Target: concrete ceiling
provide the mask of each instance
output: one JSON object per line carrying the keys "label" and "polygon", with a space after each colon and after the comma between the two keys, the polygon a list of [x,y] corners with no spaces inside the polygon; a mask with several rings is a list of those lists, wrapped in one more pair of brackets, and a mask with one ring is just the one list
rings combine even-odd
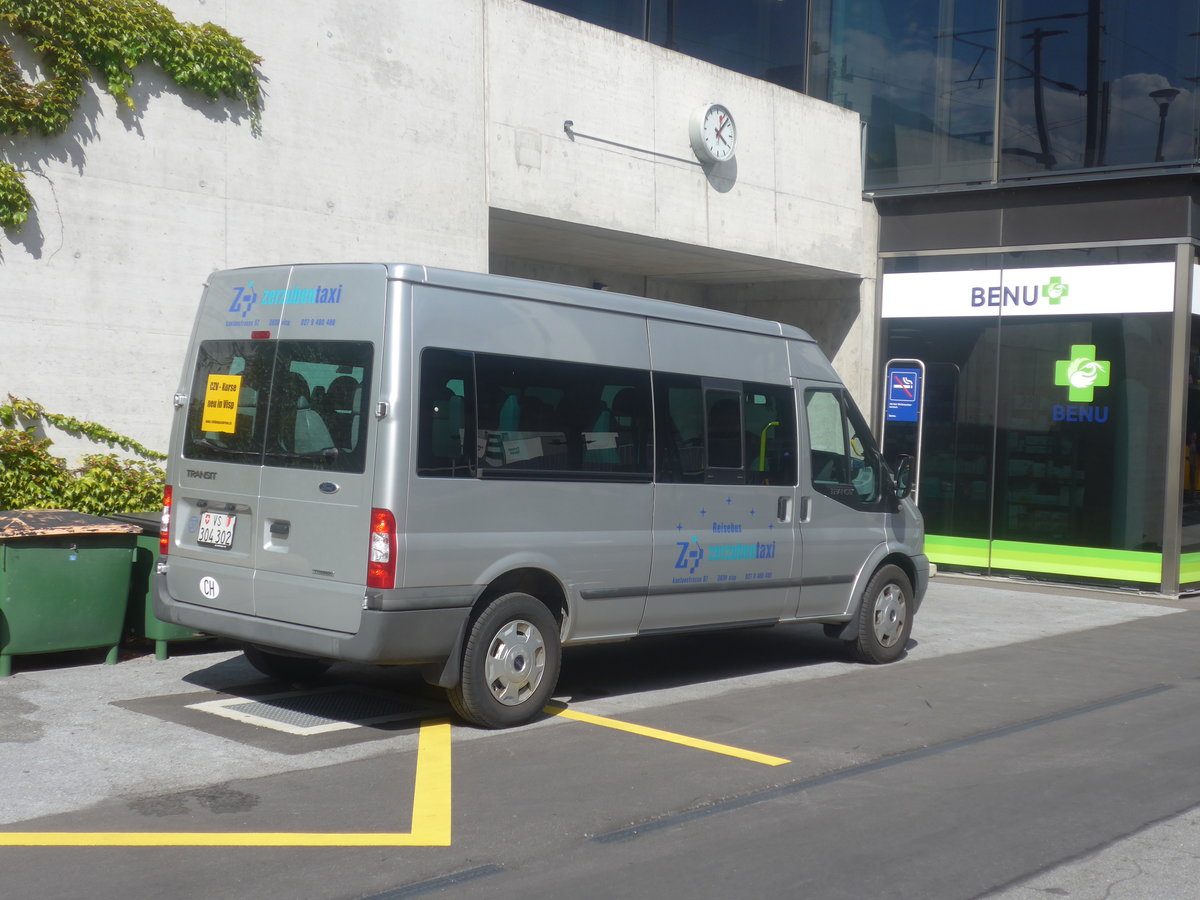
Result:
{"label": "concrete ceiling", "polygon": [[699,284],[733,284],[855,277],[847,274],[783,261],[740,254],[492,208],[490,212],[490,253],[526,259],[603,270],[609,270]]}

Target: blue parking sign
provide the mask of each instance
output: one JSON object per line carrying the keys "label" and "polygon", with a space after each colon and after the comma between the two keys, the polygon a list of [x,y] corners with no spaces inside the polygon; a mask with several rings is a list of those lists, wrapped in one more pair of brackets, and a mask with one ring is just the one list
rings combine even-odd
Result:
{"label": "blue parking sign", "polygon": [[917,368],[888,368],[887,373],[887,387],[885,417],[887,421],[908,422],[918,422],[920,417],[921,381],[921,370]]}

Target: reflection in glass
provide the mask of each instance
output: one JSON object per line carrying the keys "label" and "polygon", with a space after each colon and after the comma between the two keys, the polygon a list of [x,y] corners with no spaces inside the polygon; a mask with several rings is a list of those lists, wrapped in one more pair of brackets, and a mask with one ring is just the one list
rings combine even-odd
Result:
{"label": "reflection in glass", "polygon": [[647,13],[645,0],[529,0],[536,5],[606,28],[639,38],[645,38]]}
{"label": "reflection in glass", "polygon": [[903,4],[878,0],[814,0],[810,93],[859,112],[867,126],[867,188],[990,180],[996,86],[996,13],[994,5],[973,0],[912,0]]}
{"label": "reflection in glass", "polygon": [[720,66],[796,90],[804,90],[804,55],[808,5],[807,0],[659,0],[650,0],[649,38],[652,42]]}
{"label": "reflection in glass", "polygon": [[[1181,541],[1181,584],[1193,588],[1200,584],[1200,316],[1193,314],[1191,318],[1191,331],[1187,375],[1187,395],[1182,474]],[[1193,279],[1200,278],[1200,266],[1194,266]]]}
{"label": "reflection in glass", "polygon": [[[1168,399],[1170,314],[1008,316],[999,312],[989,317],[888,319],[886,323],[886,357],[923,359],[926,366],[924,422],[925,456],[920,473],[920,502],[929,534],[1007,543],[1007,547],[1063,546],[1162,553],[1166,479],[1162,466]],[[996,256],[887,261],[888,272],[1003,268],[1004,280],[1020,281],[1027,267],[1162,261],[1171,255],[1171,249],[1141,247],[1003,254]],[[1057,369],[1075,346],[1094,347],[1095,358],[1109,363],[1112,381],[1090,401],[1069,399],[1058,380]],[[1200,405],[1189,407],[1189,429],[1200,431]],[[912,449],[894,445],[892,430],[887,431],[889,458]],[[1059,575],[1052,564],[1042,574]],[[1195,564],[1200,581],[1200,555]]]}
{"label": "reflection in glass", "polygon": [[[1168,314],[1046,317],[1005,321],[1002,327],[998,418],[994,540],[1161,552],[1165,481],[1160,464],[1165,436],[1168,360],[1160,349],[1169,343],[1170,322]],[[1109,362],[1113,374],[1112,387],[1097,394],[1093,404],[1069,404],[1049,375],[1067,348],[1082,344],[1095,347],[1096,358]]]}
{"label": "reflection in glass", "polygon": [[799,91],[804,90],[804,68],[809,0],[528,0],[534,4],[671,49],[710,63]]}
{"label": "reflection in glass", "polygon": [[1005,35],[1004,110],[1000,147],[1001,175],[1016,176],[1067,170],[1190,160],[1196,158],[1197,78],[1200,74],[1200,5],[1193,0],[1157,0],[1152,4],[1133,0],[1063,0],[1050,9],[1040,0],[1009,0]]}

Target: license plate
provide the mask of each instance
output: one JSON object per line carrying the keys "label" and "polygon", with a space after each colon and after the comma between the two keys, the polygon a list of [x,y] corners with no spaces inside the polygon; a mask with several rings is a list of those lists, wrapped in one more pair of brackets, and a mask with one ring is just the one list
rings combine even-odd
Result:
{"label": "license plate", "polygon": [[209,512],[204,512],[201,517],[197,542],[198,544],[219,549],[227,550],[231,548],[236,520],[236,516]]}

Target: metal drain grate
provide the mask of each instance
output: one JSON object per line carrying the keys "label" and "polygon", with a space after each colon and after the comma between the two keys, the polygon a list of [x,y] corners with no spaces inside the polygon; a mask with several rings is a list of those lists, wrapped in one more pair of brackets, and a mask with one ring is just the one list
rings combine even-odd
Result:
{"label": "metal drain grate", "polygon": [[250,724],[296,735],[311,735],[415,718],[429,713],[431,706],[415,699],[359,688],[332,687],[316,690],[281,693],[253,698],[236,697],[193,704],[189,708]]}

